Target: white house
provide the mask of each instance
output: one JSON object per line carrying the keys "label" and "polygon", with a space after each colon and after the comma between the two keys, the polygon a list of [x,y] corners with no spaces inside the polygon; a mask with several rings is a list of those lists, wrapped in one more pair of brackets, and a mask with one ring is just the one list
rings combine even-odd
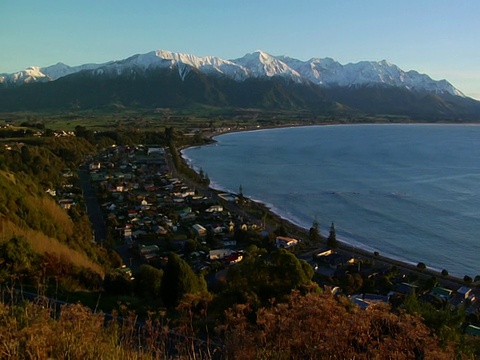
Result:
{"label": "white house", "polygon": [[220,212],[224,211],[223,210],[223,206],[219,205],[214,205],[210,206],[207,210],[204,210],[209,213]]}

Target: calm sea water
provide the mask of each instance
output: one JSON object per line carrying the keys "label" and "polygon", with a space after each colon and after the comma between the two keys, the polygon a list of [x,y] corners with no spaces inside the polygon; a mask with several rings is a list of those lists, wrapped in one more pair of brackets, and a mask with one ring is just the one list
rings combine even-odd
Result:
{"label": "calm sea water", "polygon": [[322,233],[327,233],[330,223],[334,220],[338,238],[353,245],[416,264],[421,261],[431,268],[448,270],[451,274],[477,276],[480,271],[480,126],[458,125],[336,125],[277,129],[227,134],[216,137],[217,144],[187,149],[182,153],[190,165],[207,173],[216,188],[238,193],[240,184],[246,196],[264,203],[281,216],[305,228],[310,228],[315,218],[321,223]]}

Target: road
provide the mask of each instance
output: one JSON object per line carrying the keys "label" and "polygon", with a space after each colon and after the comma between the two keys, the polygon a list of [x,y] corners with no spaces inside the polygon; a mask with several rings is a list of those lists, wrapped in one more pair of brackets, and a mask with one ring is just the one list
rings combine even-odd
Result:
{"label": "road", "polygon": [[90,220],[92,224],[94,231],[94,238],[97,244],[103,245],[106,238],[106,227],[104,219],[103,214],[99,205],[96,197],[90,182],[90,177],[88,171],[85,167],[81,167],[79,171],[79,177],[80,185],[82,189],[87,212]]}

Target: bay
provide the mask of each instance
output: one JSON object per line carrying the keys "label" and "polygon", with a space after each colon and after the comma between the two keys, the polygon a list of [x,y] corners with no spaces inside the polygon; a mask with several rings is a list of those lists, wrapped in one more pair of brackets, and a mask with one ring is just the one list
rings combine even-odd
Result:
{"label": "bay", "polygon": [[462,125],[389,124],[385,125],[344,125],[283,128],[224,134],[215,138],[216,144],[185,149],[182,154],[190,165],[207,173],[212,182],[211,187],[237,193],[241,185],[245,196],[264,203],[275,213],[308,230],[315,218],[321,223],[322,233],[326,234],[333,220],[339,239],[361,248],[412,263],[424,262],[429,268],[444,269],[457,276],[469,275],[473,277],[480,274],[479,254],[480,250],[480,126]]}

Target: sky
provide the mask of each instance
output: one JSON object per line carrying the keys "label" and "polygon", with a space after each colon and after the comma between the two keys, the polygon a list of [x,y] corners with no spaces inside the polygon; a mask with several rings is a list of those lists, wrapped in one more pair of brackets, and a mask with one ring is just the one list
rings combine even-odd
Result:
{"label": "sky", "polygon": [[468,96],[480,99],[480,0],[447,1],[443,0],[289,0],[203,0],[128,0],[84,0],[80,1],[50,0],[0,0],[0,73],[10,73],[22,70],[30,66],[47,66],[62,62],[70,66],[124,59],[132,55],[160,49],[202,56],[211,55],[227,59],[234,59],[257,50],[262,50],[272,55],[287,55],[301,60],[330,57],[344,64],[366,60],[377,61],[385,59],[406,71],[415,70],[427,74],[435,80],[446,79]]}

